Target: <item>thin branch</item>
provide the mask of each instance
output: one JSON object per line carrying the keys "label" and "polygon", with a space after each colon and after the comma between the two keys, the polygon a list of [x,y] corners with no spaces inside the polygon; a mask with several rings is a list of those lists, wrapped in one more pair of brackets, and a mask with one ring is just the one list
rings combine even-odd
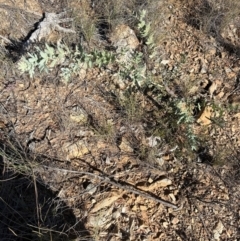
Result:
{"label": "thin branch", "polygon": [[0,38],[1,38],[6,42],[11,44],[12,42],[8,39],[5,37],[1,35],[0,34]]}
{"label": "thin branch", "polygon": [[[107,183],[124,190],[128,191],[128,192],[136,194],[148,199],[150,199],[154,201],[170,208],[177,209],[179,207],[167,201],[163,200],[159,198],[154,197],[147,193],[143,191],[133,187],[126,183],[124,185],[119,183],[113,179],[111,179],[108,177],[95,174],[89,172],[79,171],[75,171],[64,169],[55,168],[47,166],[41,166],[44,168],[49,169],[53,169],[58,171],[72,173],[81,175],[83,174],[88,176],[92,178],[95,178],[101,181],[102,182]],[[35,171],[39,171],[37,167],[35,170]]]}

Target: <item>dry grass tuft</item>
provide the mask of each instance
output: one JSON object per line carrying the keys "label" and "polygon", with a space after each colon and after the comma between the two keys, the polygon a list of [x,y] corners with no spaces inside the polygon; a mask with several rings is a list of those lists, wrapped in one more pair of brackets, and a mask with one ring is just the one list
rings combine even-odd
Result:
{"label": "dry grass tuft", "polygon": [[[204,0],[202,1],[196,1],[188,2],[187,5],[188,5],[186,17],[187,23],[206,33],[211,35],[215,37],[220,37],[225,28],[240,16],[240,2],[237,0],[223,1],[225,0]],[[236,26],[239,28],[240,26]]]}

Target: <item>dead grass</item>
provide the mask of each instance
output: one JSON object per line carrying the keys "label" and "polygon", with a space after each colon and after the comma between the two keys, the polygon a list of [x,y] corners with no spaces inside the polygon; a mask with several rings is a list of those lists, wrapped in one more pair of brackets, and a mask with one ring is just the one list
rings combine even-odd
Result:
{"label": "dead grass", "polygon": [[198,1],[188,2],[189,6],[188,11],[186,18],[187,22],[202,31],[215,37],[219,37],[224,29],[237,18],[240,14],[240,2],[237,0],[223,1],[225,0],[205,0],[203,1]]}
{"label": "dead grass", "polygon": [[110,0],[104,1],[106,0],[101,0],[97,2],[96,3],[95,10],[101,17],[101,18],[106,24],[108,28],[113,29],[119,24],[128,24],[132,23],[134,19],[134,15],[136,12],[136,7],[140,8],[139,7],[139,6],[144,3],[135,0],[125,1],[127,0],[119,1]]}

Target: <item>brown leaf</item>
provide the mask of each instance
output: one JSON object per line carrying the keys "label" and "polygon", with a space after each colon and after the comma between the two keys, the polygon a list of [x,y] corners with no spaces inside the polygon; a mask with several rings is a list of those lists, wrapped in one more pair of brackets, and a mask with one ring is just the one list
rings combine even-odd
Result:
{"label": "brown leaf", "polygon": [[207,125],[211,124],[211,119],[210,121],[211,115],[213,111],[212,107],[208,106],[204,108],[204,110],[200,117],[198,118],[197,123],[201,124],[202,125]]}

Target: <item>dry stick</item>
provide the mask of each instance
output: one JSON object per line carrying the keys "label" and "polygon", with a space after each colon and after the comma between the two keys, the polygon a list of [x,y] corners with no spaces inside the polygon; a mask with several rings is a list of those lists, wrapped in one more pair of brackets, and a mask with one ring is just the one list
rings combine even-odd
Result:
{"label": "dry stick", "polygon": [[[156,198],[138,189],[136,189],[128,185],[129,184],[123,185],[118,183],[115,181],[109,179],[111,178],[98,175],[88,172],[78,171],[74,171],[63,169],[55,168],[43,165],[45,166],[42,166],[48,169],[52,169],[60,171],[68,172],[69,173],[82,174],[99,179],[100,180],[105,183],[107,183],[124,190],[127,190],[128,192],[136,194],[148,199],[150,199],[154,201],[170,208],[177,209],[179,207],[169,202],[163,200],[159,198]],[[37,172],[37,167],[36,170]]]}
{"label": "dry stick", "polygon": [[11,41],[7,38],[1,35],[0,34],[0,38],[1,38],[6,42],[10,44],[12,44],[12,41]]}

